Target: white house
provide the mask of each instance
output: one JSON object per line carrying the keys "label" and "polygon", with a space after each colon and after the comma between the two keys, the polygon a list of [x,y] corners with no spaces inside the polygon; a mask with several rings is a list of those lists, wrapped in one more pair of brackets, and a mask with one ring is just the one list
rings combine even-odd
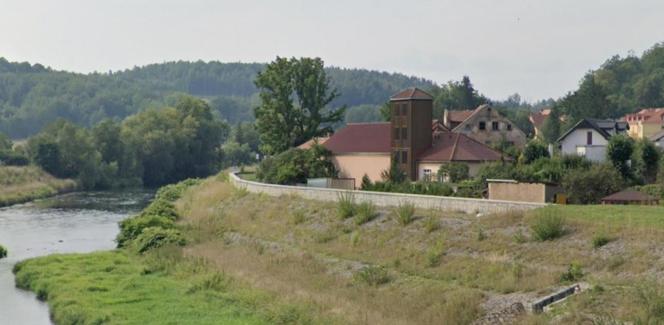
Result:
{"label": "white house", "polygon": [[563,155],[576,155],[586,157],[589,161],[602,162],[606,160],[606,154],[609,138],[614,135],[625,133],[629,130],[629,126],[626,122],[610,120],[588,119],[582,119],[573,127],[562,135],[557,141]]}
{"label": "white house", "polygon": [[649,137],[650,140],[658,147],[664,149],[664,131],[661,131]]}

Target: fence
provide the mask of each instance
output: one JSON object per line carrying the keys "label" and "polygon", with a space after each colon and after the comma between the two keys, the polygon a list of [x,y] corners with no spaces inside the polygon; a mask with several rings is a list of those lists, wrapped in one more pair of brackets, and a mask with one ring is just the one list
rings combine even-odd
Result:
{"label": "fence", "polygon": [[543,207],[547,205],[543,203],[533,203],[509,201],[466,198],[408,194],[365,191],[354,191],[326,188],[319,188],[296,186],[290,186],[262,183],[240,179],[236,174],[230,173],[230,181],[234,186],[243,188],[252,193],[263,193],[270,196],[297,195],[303,198],[324,201],[337,201],[340,194],[345,193],[353,193],[354,197],[357,202],[371,201],[378,206],[386,207],[398,205],[403,202],[409,202],[419,208],[430,209],[437,209],[470,213],[501,213],[513,211],[524,211]]}

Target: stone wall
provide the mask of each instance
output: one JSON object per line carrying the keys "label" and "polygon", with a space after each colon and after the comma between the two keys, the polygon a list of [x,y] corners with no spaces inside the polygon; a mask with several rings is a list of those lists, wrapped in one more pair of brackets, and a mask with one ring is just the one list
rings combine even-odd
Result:
{"label": "stone wall", "polygon": [[419,208],[428,209],[436,209],[452,211],[461,211],[467,213],[503,213],[513,211],[524,211],[546,206],[546,204],[508,201],[450,197],[396,193],[390,193],[366,191],[353,191],[325,188],[316,188],[267,184],[240,179],[237,175],[231,173],[229,178],[231,183],[236,187],[243,188],[252,193],[263,193],[271,196],[292,195],[297,195],[303,198],[324,201],[337,201],[339,196],[344,193],[353,193],[356,202],[369,201],[380,207],[396,206],[403,202],[410,202]]}

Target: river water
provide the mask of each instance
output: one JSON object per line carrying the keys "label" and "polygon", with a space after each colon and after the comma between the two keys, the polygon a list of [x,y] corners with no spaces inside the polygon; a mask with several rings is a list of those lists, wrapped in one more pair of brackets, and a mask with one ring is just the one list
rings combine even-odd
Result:
{"label": "river water", "polygon": [[68,194],[15,206],[0,208],[0,242],[9,252],[8,258],[0,259],[0,325],[51,325],[47,304],[37,300],[33,293],[15,288],[12,270],[14,264],[23,259],[57,253],[82,253],[100,250],[109,250],[115,247],[114,239],[119,230],[118,222],[142,209],[152,198],[153,192],[142,190],[131,190],[119,192],[85,192]]}

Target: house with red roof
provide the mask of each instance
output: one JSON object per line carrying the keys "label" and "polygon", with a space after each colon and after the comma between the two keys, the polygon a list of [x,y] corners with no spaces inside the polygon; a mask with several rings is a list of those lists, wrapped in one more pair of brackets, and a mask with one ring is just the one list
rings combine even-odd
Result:
{"label": "house with red roof", "polygon": [[628,135],[634,139],[650,138],[664,129],[664,108],[647,108],[649,109],[644,109],[632,114],[628,114],[623,117],[623,120],[629,124],[629,130]]}
{"label": "house with red roof", "polygon": [[443,164],[454,162],[467,164],[471,175],[476,174],[481,164],[488,162],[500,161],[503,157],[502,153],[471,137],[462,132],[451,131],[442,121],[432,119],[433,97],[419,88],[410,88],[396,94],[390,98],[391,112],[390,122],[378,123],[350,123],[332,135],[322,145],[333,153],[332,161],[339,171],[339,178],[354,178],[357,185],[365,174],[373,181],[380,181],[382,172],[390,168],[392,162],[396,163],[413,181],[431,178]]}
{"label": "house with red roof", "polygon": [[443,114],[443,124],[454,132],[461,133],[482,143],[489,145],[496,145],[504,141],[512,145],[519,147],[523,147],[527,141],[527,137],[525,133],[512,122],[495,109],[489,105],[484,104],[473,110],[445,110]]}

